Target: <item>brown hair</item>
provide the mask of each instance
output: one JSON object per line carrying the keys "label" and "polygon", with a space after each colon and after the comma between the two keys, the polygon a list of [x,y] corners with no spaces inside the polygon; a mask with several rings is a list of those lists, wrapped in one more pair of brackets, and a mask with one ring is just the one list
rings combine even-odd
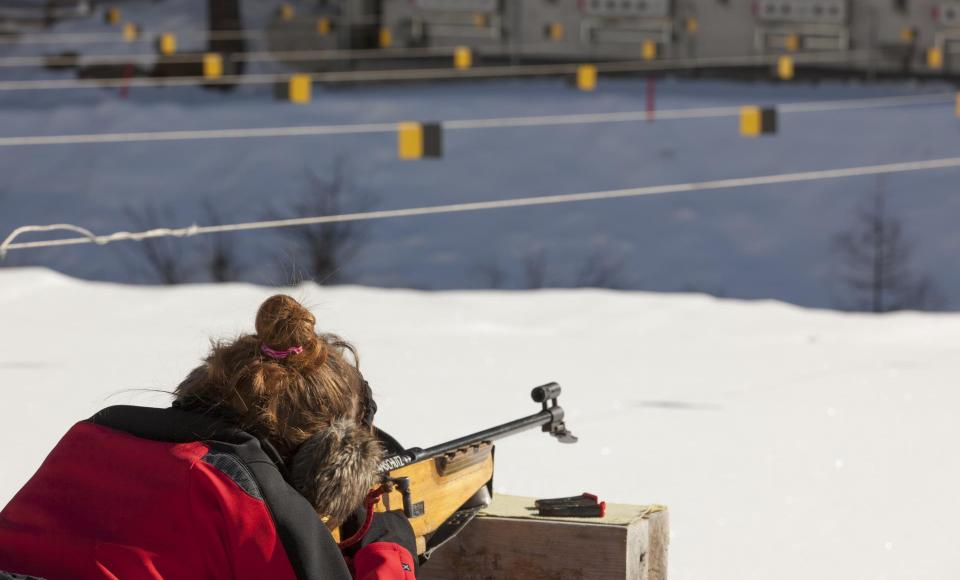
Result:
{"label": "brown hair", "polygon": [[[352,345],[335,335],[316,333],[315,317],[297,301],[286,295],[274,295],[262,303],[256,317],[256,335],[243,335],[231,342],[214,342],[205,363],[193,371],[175,390],[178,403],[185,408],[211,411],[226,415],[240,427],[269,440],[287,460],[310,437],[344,418],[360,421],[364,389],[356,351]],[[279,352],[294,347],[302,347],[302,351],[280,359],[269,356],[260,349],[262,345]]]}

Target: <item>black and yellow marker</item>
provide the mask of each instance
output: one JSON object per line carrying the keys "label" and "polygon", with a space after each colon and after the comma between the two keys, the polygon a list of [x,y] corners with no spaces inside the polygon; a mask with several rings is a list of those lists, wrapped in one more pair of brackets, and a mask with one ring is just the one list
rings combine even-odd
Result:
{"label": "black and yellow marker", "polygon": [[564,24],[557,22],[552,22],[545,27],[545,37],[554,42],[563,40],[565,33]]}
{"label": "black and yellow marker", "polygon": [[293,5],[285,2],[281,4],[278,8],[277,14],[281,20],[285,21],[289,21],[293,19],[295,15],[295,10]]}
{"label": "black and yellow marker", "polygon": [[442,125],[437,122],[411,122],[399,122],[397,126],[398,146],[398,158],[404,160],[415,160],[425,158],[442,158]]}
{"label": "black and yellow marker", "polygon": [[176,35],[172,33],[163,33],[158,36],[156,43],[156,49],[159,54],[166,56],[175,54],[177,50],[177,42]]}
{"label": "black and yellow marker", "polygon": [[741,136],[750,137],[765,135],[775,134],[777,130],[777,114],[775,108],[763,108],[755,106],[743,106],[740,112],[740,132]]}
{"label": "black and yellow marker", "polygon": [[120,23],[122,14],[119,8],[114,7],[110,7],[105,10],[104,15],[104,22],[112,26]]}
{"label": "black and yellow marker", "polygon": [[797,52],[800,48],[801,41],[799,35],[795,33],[791,33],[786,36],[784,41],[785,49],[790,52]]}
{"label": "black and yellow marker", "polygon": [[206,53],[203,57],[203,77],[206,79],[220,79],[223,75],[223,59],[221,54],[217,53]]}
{"label": "black and yellow marker", "polygon": [[316,26],[316,32],[321,36],[326,36],[330,34],[332,27],[331,21],[329,17],[321,17],[317,19]]}
{"label": "black and yellow marker", "polygon": [[905,44],[912,44],[916,39],[916,28],[912,26],[907,25],[902,27],[900,31],[899,37],[901,42]]}
{"label": "black and yellow marker", "polygon": [[134,42],[140,38],[142,30],[139,25],[131,22],[125,22],[121,30],[122,37],[125,42]]}
{"label": "black and yellow marker", "polygon": [[459,70],[464,70],[472,67],[473,60],[471,47],[463,46],[459,46],[455,48],[453,62],[455,68]]}
{"label": "black and yellow marker", "polygon": [[926,52],[926,60],[927,66],[931,69],[939,70],[943,68],[943,51],[938,47],[929,47]]}
{"label": "black and yellow marker", "polygon": [[594,91],[597,85],[598,73],[596,66],[589,64],[585,64],[577,67],[576,78],[576,85],[579,90],[584,91]]}
{"label": "black and yellow marker", "polygon": [[777,77],[781,80],[791,80],[795,74],[793,57],[786,55],[782,55],[778,58],[776,67],[777,73]]}
{"label": "black and yellow marker", "polygon": [[392,46],[393,42],[393,36],[391,28],[387,27],[380,27],[378,35],[378,44],[380,48],[388,48]]}
{"label": "black and yellow marker", "polygon": [[644,40],[641,46],[641,55],[643,60],[648,61],[656,59],[658,51],[656,42],[648,39],[649,40]]}
{"label": "black and yellow marker", "polygon": [[312,97],[312,80],[309,74],[300,73],[291,75],[286,81],[278,82],[274,87],[274,93],[276,98],[280,100],[285,100],[297,104],[306,104],[310,102]]}

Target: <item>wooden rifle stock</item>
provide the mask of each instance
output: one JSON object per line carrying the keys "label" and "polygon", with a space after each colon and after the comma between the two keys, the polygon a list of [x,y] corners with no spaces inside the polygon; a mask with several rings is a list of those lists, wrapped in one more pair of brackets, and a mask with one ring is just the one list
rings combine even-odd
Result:
{"label": "wooden rifle stock", "polygon": [[[494,465],[493,441],[537,427],[557,438],[562,443],[574,443],[578,439],[565,428],[563,410],[556,401],[562,389],[556,382],[533,388],[531,395],[534,401],[543,404],[540,412],[425,449],[414,447],[405,450],[389,435],[381,434],[388,453],[379,466],[384,481],[390,489],[375,506],[376,511],[402,510],[410,521],[417,539],[417,552],[424,559],[434,550],[457,533],[491,500]],[[333,534],[339,539],[339,529]]]}

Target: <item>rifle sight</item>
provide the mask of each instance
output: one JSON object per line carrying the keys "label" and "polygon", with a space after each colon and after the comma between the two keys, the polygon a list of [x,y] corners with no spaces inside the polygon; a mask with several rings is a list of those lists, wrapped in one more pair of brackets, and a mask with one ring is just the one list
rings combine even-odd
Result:
{"label": "rifle sight", "polygon": [[534,402],[546,404],[549,400],[556,404],[556,400],[561,393],[561,389],[560,385],[554,382],[536,387],[531,391],[531,396]]}

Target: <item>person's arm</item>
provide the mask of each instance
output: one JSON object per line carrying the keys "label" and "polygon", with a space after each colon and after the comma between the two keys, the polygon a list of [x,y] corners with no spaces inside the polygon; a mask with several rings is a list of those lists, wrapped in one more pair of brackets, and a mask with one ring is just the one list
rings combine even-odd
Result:
{"label": "person's arm", "polygon": [[[416,540],[409,522],[402,512],[395,511],[383,513],[375,513],[371,525],[355,547],[349,551],[352,556],[352,568],[355,580],[415,580],[417,564],[416,553]],[[344,525],[347,531],[359,527],[348,523]],[[358,515],[361,520],[365,515],[361,509]]]}
{"label": "person's arm", "polygon": [[398,544],[390,542],[377,542],[360,549],[354,559],[354,579],[359,580],[415,580],[415,563],[409,551]]}

